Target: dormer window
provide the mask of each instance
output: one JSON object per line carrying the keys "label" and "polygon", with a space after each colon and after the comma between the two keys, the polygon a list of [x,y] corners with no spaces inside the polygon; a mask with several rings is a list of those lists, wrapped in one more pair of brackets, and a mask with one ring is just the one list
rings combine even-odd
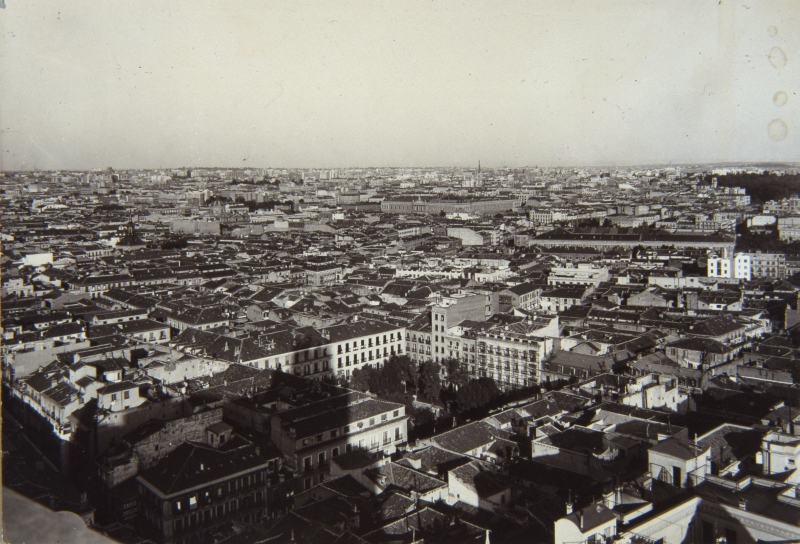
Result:
{"label": "dormer window", "polygon": [[222,422],[219,422],[208,427],[207,431],[208,443],[214,447],[219,447],[229,441],[232,435],[233,429],[230,425]]}

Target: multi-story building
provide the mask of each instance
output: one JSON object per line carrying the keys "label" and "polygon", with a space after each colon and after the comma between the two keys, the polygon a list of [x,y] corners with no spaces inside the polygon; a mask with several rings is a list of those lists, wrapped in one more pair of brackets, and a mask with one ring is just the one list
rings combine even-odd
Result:
{"label": "multi-story building", "polygon": [[469,200],[465,201],[455,200],[433,200],[425,201],[418,199],[407,198],[403,199],[382,200],[381,205],[381,213],[412,213],[437,214],[441,212],[450,213],[460,213],[480,215],[508,212],[518,209],[523,203],[519,200]]}
{"label": "multi-story building", "polygon": [[431,332],[432,328],[428,316],[423,316],[407,326],[406,331],[406,350],[408,354],[414,362],[419,363],[432,360],[431,342],[432,334]]}
{"label": "multi-story building", "polygon": [[794,241],[800,239],[800,217],[796,216],[790,217],[781,217],[777,219],[777,229],[780,240],[785,241]]}
{"label": "multi-story building", "polygon": [[766,214],[783,216],[788,215],[796,215],[800,214],[800,197],[796,196],[791,198],[778,201],[768,201],[763,206],[763,213]]}
{"label": "multi-story building", "polygon": [[318,286],[327,285],[331,285],[342,279],[343,270],[341,266],[330,264],[332,265],[310,265],[305,268],[306,274],[306,282],[310,285]]}
{"label": "multi-story building", "polygon": [[169,316],[167,321],[170,326],[176,328],[179,332],[189,328],[201,330],[206,330],[218,327],[230,325],[230,312],[222,307],[219,306],[215,307],[197,307],[189,308],[177,315]]}
{"label": "multi-story building", "polygon": [[576,285],[587,286],[591,285],[596,287],[599,283],[604,282],[609,280],[610,276],[608,268],[595,266],[589,263],[580,263],[575,267],[553,267],[548,276],[548,285],[555,286]]}
{"label": "multi-story building", "polygon": [[707,266],[707,273],[708,277],[742,279],[748,281],[752,278],[751,254],[747,253],[737,253],[731,258],[712,254],[708,257]]}
{"label": "multi-story building", "polygon": [[529,283],[523,283],[505,289],[499,292],[493,293],[492,307],[493,313],[502,312],[507,312],[513,309],[532,310],[537,308],[542,291],[541,286]]}
{"label": "multi-story building", "polygon": [[750,258],[752,278],[774,278],[783,279],[786,274],[785,266],[786,256],[784,253],[777,253],[756,251],[747,254]]}
{"label": "multi-story building", "polygon": [[155,466],[137,476],[141,527],[143,533],[161,544],[214,543],[214,535],[232,522],[255,523],[267,515],[267,504],[270,480],[280,468],[281,459],[280,452],[269,443],[257,444],[233,433],[230,425],[220,422],[207,427],[207,442],[185,442],[158,462]]}
{"label": "multi-story building", "polygon": [[447,358],[447,332],[449,328],[465,320],[472,320],[481,321],[485,319],[486,305],[486,296],[482,294],[464,293],[458,293],[445,298],[439,303],[433,306],[431,312],[431,331],[433,352],[432,357],[435,362],[440,362]]}
{"label": "multi-story building", "polygon": [[337,377],[348,379],[353,370],[366,366],[381,366],[393,355],[403,354],[406,334],[405,327],[393,325],[385,322],[363,319],[359,319],[348,324],[333,326],[325,329],[321,332],[330,342],[327,348],[335,359],[334,372]]}
{"label": "multi-story building", "polygon": [[273,414],[271,424],[271,439],[284,455],[287,466],[291,467],[299,477],[297,492],[309,489],[326,479],[330,473],[330,460],[338,455],[355,450],[362,450],[374,453],[381,452],[388,456],[394,453],[399,445],[407,441],[407,418],[404,405],[376,399],[364,394],[352,392]]}
{"label": "multi-story building", "polygon": [[559,336],[558,317],[550,319],[531,320],[507,326],[497,327],[477,334],[477,365],[471,373],[477,377],[486,377],[493,378],[500,389],[505,390],[532,386],[540,382],[540,364],[554,350],[554,339]]}

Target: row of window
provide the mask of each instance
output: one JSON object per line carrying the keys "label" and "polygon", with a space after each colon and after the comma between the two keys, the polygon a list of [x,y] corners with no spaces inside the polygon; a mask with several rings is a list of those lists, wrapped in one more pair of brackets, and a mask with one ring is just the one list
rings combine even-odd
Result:
{"label": "row of window", "polygon": [[[366,438],[359,439],[358,443],[346,443],[346,453],[358,449],[367,450],[365,449],[375,450],[383,446],[391,445],[393,441],[401,441],[404,437],[400,427],[395,427],[393,435],[388,429],[383,431],[382,435],[372,435],[368,443]],[[308,472],[318,468],[322,468],[328,466],[328,462],[327,451],[322,451],[313,456],[307,456],[303,458],[302,468],[303,472]],[[340,453],[340,449],[338,446],[331,449],[331,458],[337,457]]]}
{"label": "row of window", "polygon": [[[345,356],[344,364],[342,357],[337,357],[337,364],[338,368],[342,368],[345,366],[349,366],[352,364],[362,364],[368,361],[372,361],[376,359],[380,359],[381,357],[380,349],[376,349],[373,356],[373,350],[371,350],[367,353],[362,351],[360,362],[358,353],[354,354],[352,363],[349,355]],[[391,353],[388,347],[383,347],[383,357],[388,357],[397,353],[402,353],[402,349],[398,346],[397,351],[395,351],[395,346],[391,346]]]}
{"label": "row of window", "polygon": [[[328,432],[319,433],[312,438],[304,438],[301,445],[305,446],[309,445],[313,442],[317,443],[321,443],[327,438],[333,439],[339,437],[339,429],[333,429]],[[343,434],[347,434],[350,433],[353,427],[360,430],[364,427],[364,422],[360,422],[353,424],[345,425],[343,429]],[[389,418],[388,413],[380,414],[380,423],[387,422]],[[368,419],[368,426],[374,426],[376,423],[376,416]],[[400,409],[392,411],[392,418],[396,418],[400,416]]]}
{"label": "row of window", "polygon": [[[370,347],[381,345],[381,338],[378,334],[374,339],[374,345],[372,337],[368,339],[368,343],[365,339],[360,339],[360,348],[358,341],[352,341],[352,350],[363,349]],[[397,338],[395,338],[395,333],[393,332],[388,335],[384,334],[383,337],[383,344],[387,344],[387,343],[402,339],[401,333],[397,332]],[[337,347],[337,353],[340,354],[351,351],[351,342],[345,342],[344,349],[340,343]]]}

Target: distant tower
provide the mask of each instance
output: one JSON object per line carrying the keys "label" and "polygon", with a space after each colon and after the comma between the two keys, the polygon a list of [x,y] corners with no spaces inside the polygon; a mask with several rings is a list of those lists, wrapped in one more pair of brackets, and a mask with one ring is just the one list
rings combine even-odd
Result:
{"label": "distant tower", "polygon": [[482,180],[481,163],[479,159],[478,173],[478,177],[476,185],[479,187],[482,187]]}

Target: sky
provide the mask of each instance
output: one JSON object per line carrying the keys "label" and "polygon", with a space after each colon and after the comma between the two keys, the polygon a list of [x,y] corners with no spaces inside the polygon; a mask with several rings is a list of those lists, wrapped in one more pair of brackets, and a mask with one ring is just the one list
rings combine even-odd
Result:
{"label": "sky", "polygon": [[325,168],[396,166],[490,167],[685,164],[754,161],[800,162],[800,2],[793,0],[640,0],[336,1],[327,2],[160,0],[156,2],[7,0],[0,12],[0,168],[7,171],[36,169],[165,168],[188,166]]}

